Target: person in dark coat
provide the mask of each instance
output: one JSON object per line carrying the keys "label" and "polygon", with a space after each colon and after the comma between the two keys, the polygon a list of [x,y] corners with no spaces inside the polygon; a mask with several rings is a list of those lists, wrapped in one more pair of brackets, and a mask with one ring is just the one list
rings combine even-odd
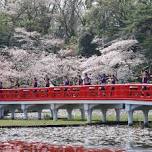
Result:
{"label": "person in dark coat", "polygon": [[142,83],[148,83],[148,82],[150,79],[150,75],[148,71],[146,69],[144,72],[143,70],[142,77]]}
{"label": "person in dark coat", "polygon": [[70,85],[70,82],[67,76],[65,76],[63,81],[63,85],[66,86]]}
{"label": "person in dark coat", "polygon": [[99,76],[99,80],[101,85],[104,84],[106,84],[108,79],[106,75],[107,74],[102,74],[104,75]]}
{"label": "person in dark coat", "polygon": [[19,79],[17,79],[16,82],[15,87],[19,88],[20,86]]}
{"label": "person in dark coat", "polygon": [[38,82],[36,77],[34,77],[33,83],[33,87],[38,87]]}
{"label": "person in dark coat", "polygon": [[48,76],[46,76],[45,79],[46,84],[45,87],[50,87],[50,80]]}
{"label": "person in dark coat", "polygon": [[91,79],[89,78],[87,73],[85,73],[85,76],[83,80],[83,84],[86,85],[91,85]]}
{"label": "person in dark coat", "polygon": [[83,85],[83,80],[79,74],[77,82],[78,85]]}
{"label": "person in dark coat", "polygon": [[109,84],[116,84],[116,83],[118,80],[116,76],[114,75],[110,75],[108,80]]}
{"label": "person in dark coat", "polygon": [[1,80],[0,83],[0,89],[3,89],[3,84]]}

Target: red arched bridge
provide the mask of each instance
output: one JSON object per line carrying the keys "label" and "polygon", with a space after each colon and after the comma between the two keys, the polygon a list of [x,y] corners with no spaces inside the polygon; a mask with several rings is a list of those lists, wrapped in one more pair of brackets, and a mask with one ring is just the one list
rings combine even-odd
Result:
{"label": "red arched bridge", "polygon": [[30,88],[8,89],[0,89],[0,118],[2,119],[4,116],[4,111],[10,111],[12,119],[14,119],[16,110],[19,109],[23,111],[25,119],[28,119],[28,111],[34,110],[38,112],[38,118],[41,119],[41,113],[43,109],[50,109],[53,119],[57,120],[58,116],[57,115],[59,109],[66,109],[68,114],[68,118],[71,119],[72,117],[72,109],[80,109],[82,119],[86,118],[88,122],[91,122],[92,116],[92,112],[95,108],[101,110],[102,114],[102,121],[105,122],[106,120],[106,113],[108,109],[115,109],[116,113],[116,120],[119,121],[120,119],[120,110],[125,109],[128,113],[128,123],[130,126],[133,122],[133,111],[138,110],[142,110],[144,115],[144,123],[147,124],[148,122],[148,113],[152,108],[152,84],[116,84],[114,85],[108,84],[103,86],[99,85],[79,86],[62,86],[43,88]]}

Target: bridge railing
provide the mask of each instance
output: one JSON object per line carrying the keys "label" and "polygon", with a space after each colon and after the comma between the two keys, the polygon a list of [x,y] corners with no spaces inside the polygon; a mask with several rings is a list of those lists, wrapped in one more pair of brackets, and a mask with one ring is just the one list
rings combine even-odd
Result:
{"label": "bridge railing", "polygon": [[21,101],[48,100],[101,100],[114,100],[118,99],[125,100],[129,99],[130,100],[148,100],[148,101],[152,100],[152,85],[150,84],[118,84],[112,85],[108,84],[103,86],[99,85],[79,86],[60,86],[56,87],[40,88],[30,88],[10,89],[1,89],[0,92],[0,101]]}

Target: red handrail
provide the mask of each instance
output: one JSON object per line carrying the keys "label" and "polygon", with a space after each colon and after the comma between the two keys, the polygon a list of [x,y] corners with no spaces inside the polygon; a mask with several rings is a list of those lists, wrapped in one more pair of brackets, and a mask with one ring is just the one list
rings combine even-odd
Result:
{"label": "red handrail", "polygon": [[5,101],[31,101],[60,100],[137,100],[152,101],[152,84],[118,84],[112,85],[108,84],[103,86],[99,85],[79,86],[63,86],[44,88],[29,88],[9,89],[1,89],[0,92],[0,102]]}

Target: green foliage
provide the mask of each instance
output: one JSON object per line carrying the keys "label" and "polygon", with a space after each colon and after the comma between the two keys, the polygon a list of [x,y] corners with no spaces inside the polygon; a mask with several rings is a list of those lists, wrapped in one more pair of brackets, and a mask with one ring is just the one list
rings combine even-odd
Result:
{"label": "green foliage", "polygon": [[[43,4],[38,1],[38,2],[31,0],[27,0],[29,1],[23,1],[20,5],[19,9],[17,13],[20,14],[21,14],[20,17],[17,22],[17,25],[23,27],[27,29],[27,31],[37,31],[43,34],[47,34],[50,26],[50,18],[48,16],[49,7]],[[21,12],[23,13],[20,13]]]}
{"label": "green foliage", "polygon": [[10,30],[12,30],[11,26],[12,28],[11,22],[11,18],[7,15],[4,13],[0,13],[0,46],[5,46],[9,45],[9,43],[10,35],[12,31]]}
{"label": "green foliage", "polygon": [[144,50],[144,53],[148,59],[151,59],[152,55],[152,21],[152,3],[151,1],[147,1],[143,0],[141,1],[140,1],[135,5],[133,10],[131,12],[130,10],[130,15],[128,17],[126,21],[126,33],[128,33],[134,35],[135,37],[140,43]]}
{"label": "green foliage", "polygon": [[100,53],[97,49],[96,51],[96,47],[97,47],[95,43],[92,43],[93,38],[94,38],[93,34],[89,33],[91,32],[86,32],[84,33],[83,33],[79,40],[79,54],[86,57],[89,57],[94,54],[99,55],[100,55]]}
{"label": "green foliage", "polygon": [[[87,9],[85,16],[80,10],[82,5],[78,1],[74,0],[70,0],[64,1],[63,7],[59,2],[55,4],[54,3],[46,4],[41,1],[29,0],[24,0],[19,3],[19,7],[16,11],[16,16],[8,15],[4,13],[0,13],[0,46],[10,45],[12,35],[15,27],[20,26],[25,28],[29,31],[37,31],[43,34],[47,34],[50,33],[54,36],[64,38],[68,46],[71,45],[73,49],[75,45],[78,46],[79,54],[86,57],[89,57],[94,54],[100,55],[100,52],[96,50],[96,45],[92,43],[93,35],[101,37],[108,42],[114,39],[119,38],[127,38],[131,36],[139,41],[143,49],[144,53],[148,60],[151,60],[152,56],[152,0],[96,0],[97,5],[93,5],[93,0],[85,0]],[[85,34],[82,30],[87,28],[87,31],[91,31],[91,33],[86,32]],[[78,33],[78,29],[80,32],[80,38],[77,42]],[[83,24],[79,22],[83,22]]]}
{"label": "green foliage", "polygon": [[93,32],[94,33],[98,35],[103,37],[104,36],[110,36],[110,37],[118,33],[119,32],[121,27],[124,27],[125,23],[124,22],[125,19],[128,14],[128,10],[129,10],[131,6],[130,4],[130,0],[127,1],[123,0],[99,0],[97,6],[92,7],[86,15],[87,25]]}
{"label": "green foliage", "polygon": [[94,6],[91,7],[91,8],[86,15],[87,26],[94,34],[99,36],[102,37],[106,37],[111,40],[116,38],[119,37],[127,38],[131,36],[137,39],[140,43],[143,48],[144,52],[144,53],[149,60],[151,60],[152,56],[152,5],[152,1],[150,0],[102,0],[98,0],[98,5]]}

